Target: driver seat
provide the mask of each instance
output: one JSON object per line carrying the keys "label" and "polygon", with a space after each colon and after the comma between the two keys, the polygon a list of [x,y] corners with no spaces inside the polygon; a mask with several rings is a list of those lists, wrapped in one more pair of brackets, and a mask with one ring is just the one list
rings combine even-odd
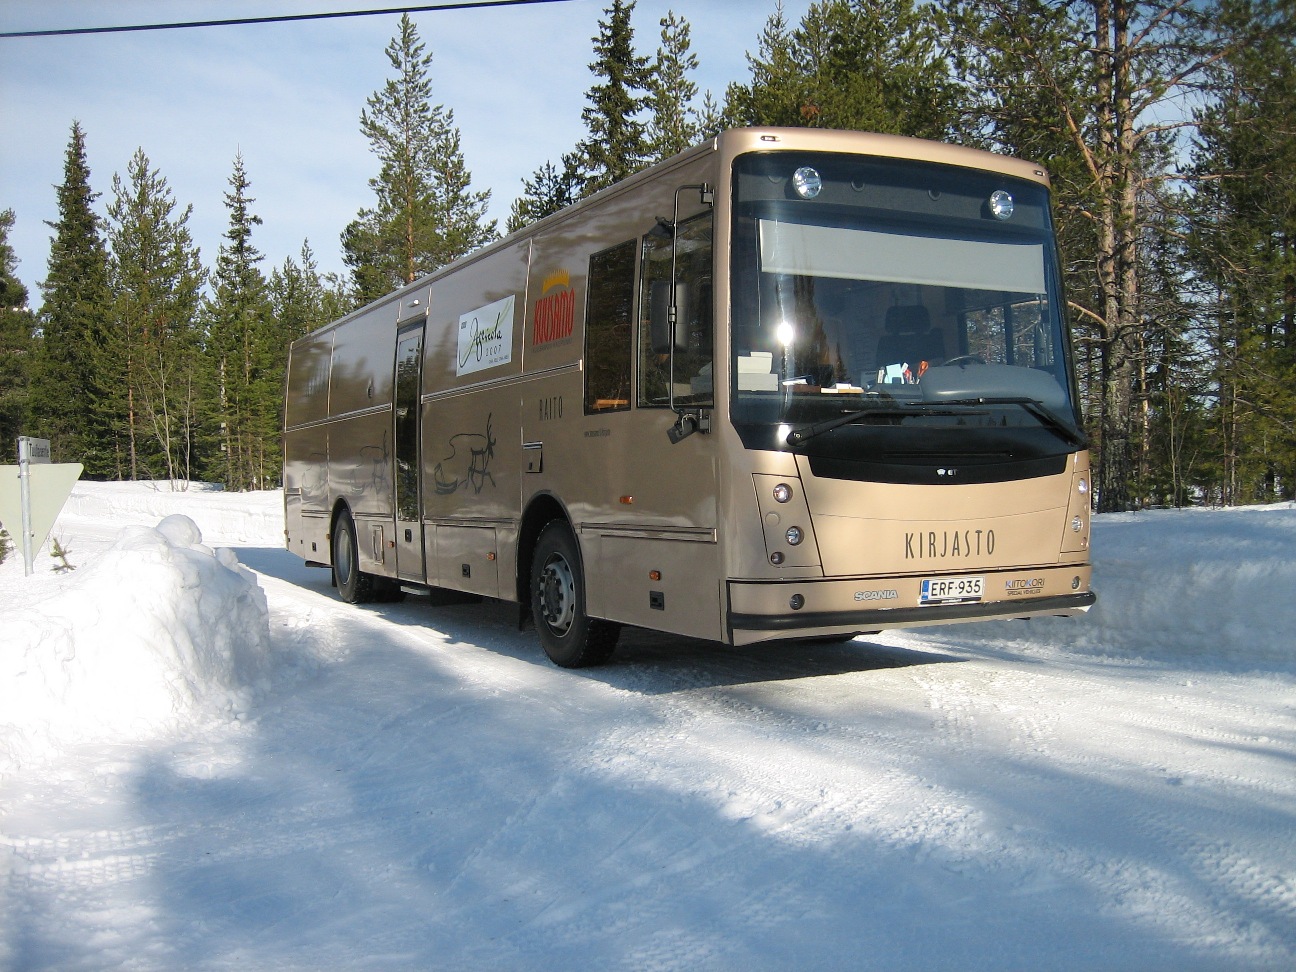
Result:
{"label": "driver seat", "polygon": [[946,360],[945,343],[942,329],[931,327],[930,313],[924,305],[897,305],[887,308],[884,324],[884,332],[879,339],[876,356],[876,365],[879,369],[889,365],[906,363],[916,372],[920,361],[926,361],[933,364]]}

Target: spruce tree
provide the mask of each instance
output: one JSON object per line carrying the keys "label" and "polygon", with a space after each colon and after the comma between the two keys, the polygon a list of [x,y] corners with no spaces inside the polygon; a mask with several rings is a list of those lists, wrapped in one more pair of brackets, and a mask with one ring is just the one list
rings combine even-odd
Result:
{"label": "spruce tree", "polygon": [[669,10],[660,21],[660,44],[650,73],[649,92],[650,119],[647,134],[651,157],[656,161],[668,158],[695,144],[700,136],[700,125],[692,104],[699,90],[690,75],[698,68],[698,59],[691,49],[691,29],[689,23]]}
{"label": "spruce tree", "polygon": [[297,260],[286,258],[281,266],[273,270],[269,282],[269,289],[273,319],[276,323],[277,340],[271,344],[277,367],[281,372],[287,357],[287,350],[292,341],[347,314],[349,307],[343,287],[334,277],[320,274],[316,259],[308,241],[304,241]]}
{"label": "spruce tree", "polygon": [[758,41],[756,56],[748,52],[746,56],[751,77],[749,83],[731,82],[726,91],[724,115],[726,127],[740,127],[756,125],[785,125],[794,124],[784,105],[775,103],[775,97],[781,102],[780,92],[786,92],[794,104],[801,103],[802,97],[792,93],[793,87],[799,85],[803,73],[794,55],[792,38],[782,0],[777,0],[774,12],[767,18]]}
{"label": "spruce tree", "polygon": [[495,221],[485,222],[490,192],[474,192],[462,153],[460,136],[451,110],[431,103],[431,54],[420,40],[417,29],[406,13],[385,52],[396,75],[370,97],[361,116],[361,129],[380,163],[380,174],[369,182],[377,197],[373,208],[363,209],[342,234],[344,260],[351,271],[356,303],[364,303],[412,281],[495,238]]}
{"label": "spruce tree", "polygon": [[102,235],[102,222],[92,208],[99,195],[91,190],[84,131],[74,121],[65,158],[63,182],[57,187],[58,220],[48,224],[53,230],[39,322],[42,334],[34,355],[29,396],[31,434],[50,439],[53,460],[83,462],[87,478],[109,477],[117,471],[113,433],[96,404],[112,378],[101,373],[100,350],[104,344],[109,303],[108,258]]}
{"label": "spruce tree", "polygon": [[699,139],[712,138],[720,134],[727,126],[723,107],[716,99],[712,92],[708,89],[703,95],[702,105],[698,111],[696,117]]}
{"label": "spruce tree", "polygon": [[580,195],[587,195],[614,184],[644,167],[652,156],[645,125],[640,116],[648,102],[649,80],[649,58],[635,53],[631,16],[635,6],[634,0],[613,0],[612,7],[604,9],[605,19],[599,21],[600,33],[593,38],[595,58],[589,69],[600,80],[588,90],[582,117],[587,133],[576,149],[581,182]]}
{"label": "spruce tree", "polygon": [[16,438],[26,432],[25,421],[32,346],[33,316],[28,306],[28,291],[16,275],[18,259],[7,237],[15,222],[14,210],[8,209],[0,212],[0,464],[11,462],[16,458]]}
{"label": "spruce tree", "polygon": [[276,338],[267,285],[258,265],[264,258],[251,241],[252,231],[262,220],[251,211],[250,185],[241,153],[236,157],[225,200],[230,222],[210,280],[210,294],[204,306],[208,400],[217,427],[221,460],[219,474],[228,489],[241,490],[263,487],[269,479],[277,479],[280,462],[277,431],[278,397],[283,372],[275,373],[272,346]]}
{"label": "spruce tree", "polygon": [[126,179],[113,175],[113,199],[109,206],[110,273],[112,294],[109,333],[104,355],[113,379],[105,391],[103,404],[122,434],[121,472],[128,479],[167,478],[174,484],[190,479],[195,471],[199,414],[201,335],[197,319],[204,272],[188,227],[192,206],[180,210],[167,183],[140,148],[129,162]]}

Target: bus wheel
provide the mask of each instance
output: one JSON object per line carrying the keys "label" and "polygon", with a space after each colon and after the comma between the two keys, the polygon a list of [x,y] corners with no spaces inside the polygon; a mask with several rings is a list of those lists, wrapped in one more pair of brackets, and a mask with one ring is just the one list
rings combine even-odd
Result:
{"label": "bus wheel", "polygon": [[547,656],[558,666],[572,668],[602,664],[612,655],[620,631],[620,625],[605,620],[589,618],[585,611],[585,589],[577,545],[570,528],[562,521],[553,521],[544,528],[537,539],[531,570],[531,605],[541,643]]}
{"label": "bus wheel", "polygon": [[332,566],[334,583],[342,599],[349,603],[365,603],[373,600],[375,595],[374,576],[360,571],[358,563],[358,548],[354,523],[350,512],[344,509],[336,521],[333,533]]}

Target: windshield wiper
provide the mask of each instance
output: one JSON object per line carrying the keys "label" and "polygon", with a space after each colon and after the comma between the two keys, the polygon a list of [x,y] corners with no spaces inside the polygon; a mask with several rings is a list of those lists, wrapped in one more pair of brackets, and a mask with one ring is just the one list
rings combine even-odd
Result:
{"label": "windshield wiper", "polygon": [[1074,426],[1049,408],[1033,398],[1016,396],[1004,397],[980,397],[954,400],[949,404],[978,405],[1017,405],[1034,417],[1043,425],[1077,448],[1082,449],[1088,447],[1088,439],[1084,432]]}
{"label": "windshield wiper", "polygon": [[1077,448],[1088,448],[1088,437],[1041,403],[1029,397],[978,397],[940,402],[942,407],[936,408],[920,403],[879,402],[868,408],[854,411],[792,431],[785,437],[788,446],[798,446],[820,435],[872,415],[883,413],[915,415],[961,415],[966,413],[946,406],[1001,405],[1016,405],[1029,413],[1043,425]]}
{"label": "windshield wiper", "polygon": [[867,408],[854,411],[792,431],[786,437],[786,443],[790,446],[800,445],[822,434],[852,423],[869,416],[884,413],[904,415],[950,415],[962,413],[942,407],[935,409],[921,403],[900,403],[893,401],[880,401]]}

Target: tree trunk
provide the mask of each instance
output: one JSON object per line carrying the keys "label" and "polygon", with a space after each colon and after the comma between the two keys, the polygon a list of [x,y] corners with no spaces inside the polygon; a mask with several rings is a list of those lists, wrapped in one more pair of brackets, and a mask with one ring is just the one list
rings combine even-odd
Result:
{"label": "tree trunk", "polygon": [[128,406],[127,425],[129,437],[129,449],[130,481],[138,481],[138,468],[136,438],[136,420],[134,400],[134,388],[128,385]]}
{"label": "tree trunk", "polygon": [[1098,459],[1099,512],[1113,512],[1132,508],[1131,482],[1135,466],[1131,445],[1133,388],[1136,373],[1137,309],[1137,232],[1138,228],[1136,140],[1130,90],[1129,6],[1126,0],[1100,0],[1094,4],[1099,108],[1097,159],[1099,167],[1099,195],[1102,200],[1097,262],[1103,325],[1100,344],[1103,388],[1100,422],[1102,434]]}

